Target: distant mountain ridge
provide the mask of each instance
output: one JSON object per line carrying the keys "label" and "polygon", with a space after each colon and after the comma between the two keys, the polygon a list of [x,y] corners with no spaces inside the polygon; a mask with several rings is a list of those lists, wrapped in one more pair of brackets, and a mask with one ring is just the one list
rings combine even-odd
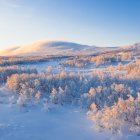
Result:
{"label": "distant mountain ridge", "polygon": [[40,41],[27,45],[23,46],[13,47],[9,49],[6,49],[2,51],[0,51],[0,56],[20,55],[70,55],[87,54],[92,54],[94,53],[107,51],[111,50],[118,49],[118,47],[101,47],[85,45],[80,44],[71,42],[61,41]]}

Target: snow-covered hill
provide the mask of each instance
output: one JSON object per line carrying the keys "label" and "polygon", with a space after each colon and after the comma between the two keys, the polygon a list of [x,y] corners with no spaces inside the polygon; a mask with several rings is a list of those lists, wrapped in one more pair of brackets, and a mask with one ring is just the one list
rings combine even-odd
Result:
{"label": "snow-covered hill", "polygon": [[112,48],[103,47],[99,47],[93,46],[83,45],[76,43],[60,41],[39,41],[34,43],[33,43],[29,45],[22,46],[16,47],[12,47],[12,48],[0,51],[0,56],[13,55],[57,55],[59,54],[64,55],[81,54],[91,54],[93,53],[102,51],[112,49]]}
{"label": "snow-covered hill", "polygon": [[135,51],[133,52],[137,51],[140,51],[140,42],[138,43],[137,43],[130,45],[120,47],[120,50],[123,51]]}
{"label": "snow-covered hill", "polygon": [[103,53],[107,52],[111,52],[113,51],[115,53],[122,52],[122,53],[127,51],[132,52],[136,52],[140,51],[140,43],[136,43],[131,45],[115,47],[99,47],[94,45],[90,46],[91,45],[85,45],[77,43],[62,41],[37,41],[28,45],[19,46],[13,47],[6,49],[0,51],[0,56],[4,56],[17,55],[22,56],[26,55],[31,56],[36,55],[40,56],[45,55],[76,55],[83,54],[85,55]]}

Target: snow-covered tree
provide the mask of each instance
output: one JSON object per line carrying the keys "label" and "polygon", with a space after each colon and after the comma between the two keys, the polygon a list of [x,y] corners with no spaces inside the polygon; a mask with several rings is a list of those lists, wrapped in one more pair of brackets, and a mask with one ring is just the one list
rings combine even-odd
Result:
{"label": "snow-covered tree", "polygon": [[50,73],[52,72],[52,67],[50,66],[49,65],[47,70],[49,74]]}
{"label": "snow-covered tree", "polygon": [[54,103],[54,104],[58,104],[58,97],[59,99],[58,95],[59,96],[57,91],[54,87],[50,96],[50,101]]}

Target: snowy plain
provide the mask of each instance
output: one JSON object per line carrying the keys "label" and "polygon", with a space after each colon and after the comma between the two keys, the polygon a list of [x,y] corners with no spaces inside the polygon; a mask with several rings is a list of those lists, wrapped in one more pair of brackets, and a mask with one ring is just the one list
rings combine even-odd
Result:
{"label": "snowy plain", "polygon": [[3,89],[1,89],[0,94],[0,100],[3,100],[3,103],[0,103],[0,140],[32,140],[65,140],[119,140],[133,140],[131,139],[139,140],[139,137],[135,136],[128,135],[122,136],[124,135],[112,135],[111,133],[107,132],[98,132],[91,121],[86,115],[85,111],[77,107],[69,105],[64,107],[62,106],[54,106],[50,112],[46,110],[42,107],[41,106],[29,108],[21,108],[14,105],[10,105],[7,100],[10,95],[8,95],[5,91],[3,94]]}
{"label": "snowy plain", "polygon": [[[45,110],[43,106],[39,106],[28,108],[26,108],[20,107],[16,105],[12,105],[9,103],[9,99],[11,95],[7,91],[4,87],[0,89],[0,140],[34,140],[89,140],[130,140],[134,139],[137,140],[140,138],[136,136],[132,136],[128,134],[125,135],[121,134],[118,135],[114,134],[114,135],[109,132],[98,132],[92,121],[90,120],[86,114],[86,110],[84,110],[79,107],[78,107],[71,105],[63,106],[59,106],[57,105],[53,107],[51,111]],[[46,62],[30,65],[25,65],[25,67],[33,67],[37,68],[40,72],[43,70],[47,70],[48,66],[51,66],[56,71],[59,66],[59,65],[58,61],[49,61],[51,62]],[[75,68],[75,71],[77,71],[77,68]],[[74,68],[71,69],[74,70]]]}

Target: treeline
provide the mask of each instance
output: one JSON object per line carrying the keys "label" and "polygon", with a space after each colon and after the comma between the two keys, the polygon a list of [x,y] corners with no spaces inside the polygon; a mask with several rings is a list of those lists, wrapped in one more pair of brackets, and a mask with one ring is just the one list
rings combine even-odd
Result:
{"label": "treeline", "polygon": [[15,66],[10,66],[8,67],[0,67],[0,85],[3,84],[5,84],[7,80],[7,78],[14,74],[20,74],[24,73],[31,74],[32,73],[37,74],[37,70],[32,68],[27,68]]}
{"label": "treeline", "polygon": [[71,58],[61,63],[61,65],[71,67],[85,68],[86,67],[90,64],[94,64],[95,68],[96,66],[107,65],[111,65],[115,63],[117,64],[118,63],[124,62],[128,63],[136,60],[137,57],[139,60],[139,56],[138,56],[133,52],[125,52],[123,53],[106,53],[101,55],[93,56],[78,56],[71,59]]}
{"label": "treeline", "polygon": [[11,57],[0,57],[0,65],[1,67],[6,66],[16,65],[21,64],[29,64],[41,62],[45,62],[49,61],[53,59],[54,60],[58,59],[59,60],[65,58],[67,58],[67,56],[31,56],[21,57],[23,56],[19,57],[17,56],[13,56]]}
{"label": "treeline", "polygon": [[87,65],[91,62],[90,61],[89,57],[84,57],[80,56],[78,57],[79,56],[75,57],[71,59],[71,58],[62,62],[61,61],[61,65],[65,66],[66,67],[71,67],[84,68],[87,66],[89,66]]}

